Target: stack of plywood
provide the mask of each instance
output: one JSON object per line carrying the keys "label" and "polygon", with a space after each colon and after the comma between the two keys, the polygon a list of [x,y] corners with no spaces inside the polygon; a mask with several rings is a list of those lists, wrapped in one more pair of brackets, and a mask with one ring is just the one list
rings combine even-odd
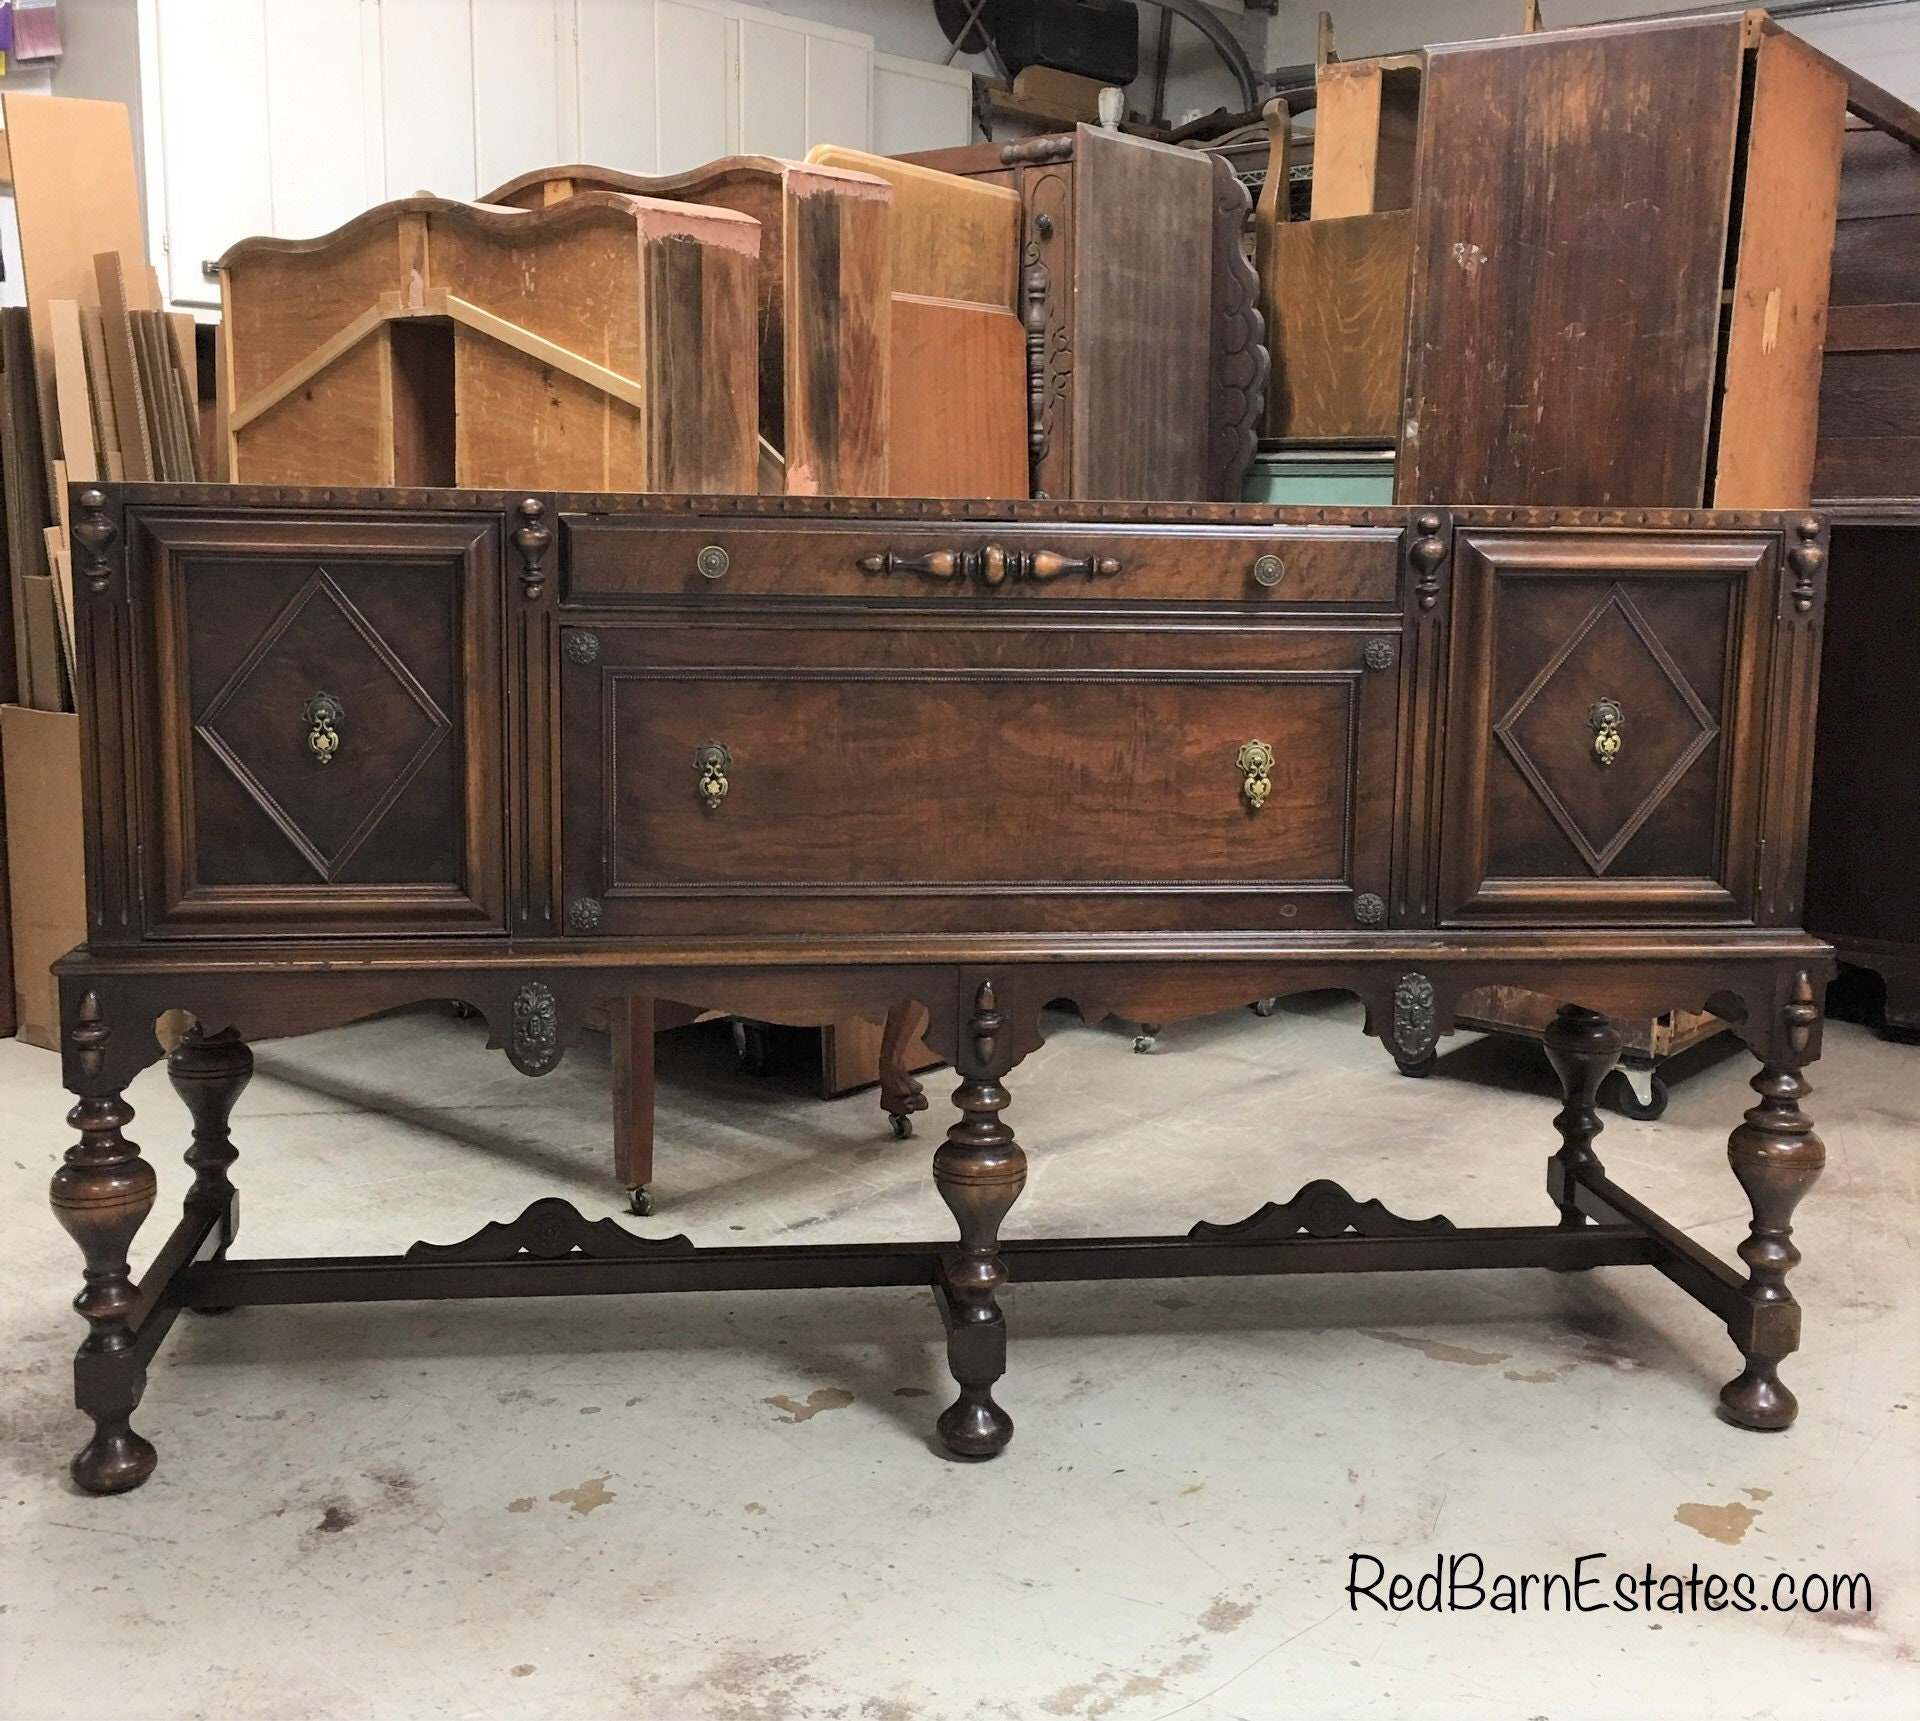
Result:
{"label": "stack of plywood", "polygon": [[6,154],[17,216],[27,305],[0,311],[0,486],[4,491],[4,577],[9,591],[0,611],[0,752],[4,753],[4,800],[14,810],[0,847],[0,1029],[48,1047],[58,1042],[57,997],[48,966],[85,936],[77,702],[84,692],[76,647],[72,563],[67,531],[69,485],[122,477],[196,478],[204,472],[192,319],[166,315],[146,256],[128,114],[122,105],[8,93],[4,99]]}
{"label": "stack of plywood", "polygon": [[761,236],[757,290],[760,429],[763,459],[757,488],[796,494],[888,495],[889,219],[892,190],[882,178],[760,156],[734,156],[676,176],[643,177],[587,165],[557,166],[525,174],[487,194],[484,203],[530,210],[551,208],[583,194],[613,193],[735,211],[758,222]]}
{"label": "stack of plywood", "polygon": [[809,164],[876,176],[891,185],[888,485],[892,494],[909,497],[1023,498],[1028,492],[1026,332],[1016,310],[1021,204],[1016,191],[922,166],[828,144],[810,151]]}

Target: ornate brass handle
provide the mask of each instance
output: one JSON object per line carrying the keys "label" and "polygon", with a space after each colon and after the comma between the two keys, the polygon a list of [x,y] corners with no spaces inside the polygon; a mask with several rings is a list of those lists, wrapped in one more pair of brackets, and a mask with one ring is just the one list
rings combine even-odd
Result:
{"label": "ornate brass handle", "polygon": [[908,555],[889,550],[859,557],[858,566],[867,573],[881,575],[906,574],[941,580],[974,581],[989,589],[1024,581],[1043,582],[1063,577],[1113,577],[1121,572],[1119,559],[1109,556],[1072,557],[1049,551],[1010,550],[994,544],[979,550],[937,551],[921,555]]}
{"label": "ornate brass handle", "polygon": [[318,763],[323,766],[331,764],[341,744],[341,726],[344,720],[344,709],[340,702],[330,694],[319,692],[306,701],[304,716],[308,726],[307,745]]}
{"label": "ornate brass handle", "polygon": [[1592,755],[1599,766],[1609,768],[1623,751],[1625,711],[1617,700],[1601,699],[1590,707],[1588,721],[1593,732]]}
{"label": "ornate brass handle", "polygon": [[1270,745],[1260,740],[1252,740],[1241,746],[1236,756],[1236,768],[1242,775],[1241,792],[1251,810],[1259,811],[1269,798],[1272,788],[1271,774],[1275,763],[1275,755]]}
{"label": "ornate brass handle", "polygon": [[730,751],[722,742],[709,741],[696,748],[693,764],[697,775],[699,792],[708,810],[717,809],[729,791],[728,773],[733,763]]}

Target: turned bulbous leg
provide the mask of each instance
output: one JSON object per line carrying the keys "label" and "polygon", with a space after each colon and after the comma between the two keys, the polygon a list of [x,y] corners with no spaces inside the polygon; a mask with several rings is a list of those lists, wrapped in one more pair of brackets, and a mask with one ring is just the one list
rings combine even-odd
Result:
{"label": "turned bulbous leg", "polygon": [[1006,1370],[1006,1326],[996,1295],[1008,1276],[999,1251],[999,1227],[1025,1185],[1026,1156],[999,1115],[1009,1102],[1008,1091],[990,1070],[995,1037],[1002,1028],[990,984],[983,986],[970,1029],[976,1059],[953,1096],[961,1114],[934,1155],[933,1174],[939,1192],[956,1219],[960,1233],[959,1248],[942,1258],[938,1288],[946,1327],[949,1368],[959,1388],[957,1399],[939,1418],[938,1431],[949,1452],[968,1458],[992,1457],[1004,1448],[1013,1434],[1013,1421],[993,1398],[991,1388]]}
{"label": "turned bulbous leg", "polygon": [[[206,1036],[197,1025],[182,1038],[167,1060],[169,1080],[188,1110],[193,1124],[191,1144],[184,1157],[195,1178],[183,1202],[186,1213],[209,1212],[219,1215],[219,1240],[212,1259],[224,1259],[237,1232],[238,1199],[228,1172],[238,1156],[230,1138],[230,1114],[253,1072],[253,1053],[232,1029]],[[196,1305],[199,1314],[225,1313],[226,1308]]]}
{"label": "turned bulbous leg", "polygon": [[1549,1192],[1559,1209],[1561,1228],[1579,1228],[1588,1222],[1574,1202],[1575,1187],[1583,1175],[1598,1173],[1602,1168],[1592,1144],[1604,1126],[1597,1108],[1597,1094],[1620,1054],[1623,1039],[1607,1017],[1577,1005],[1562,1005],[1544,1035],[1545,1052],[1558,1078],[1564,1103],[1554,1122],[1563,1144],[1549,1162]]}
{"label": "turned bulbous leg", "polygon": [[138,1359],[132,1321],[139,1297],[129,1273],[128,1250],[155,1197],[155,1174],[136,1146],[121,1133],[134,1114],[119,1094],[81,1098],[67,1119],[82,1135],[53,1176],[50,1194],[55,1216],[80,1247],[85,1262],[84,1285],[74,1303],[89,1329],[75,1360],[75,1404],[94,1419],[94,1435],[72,1460],[71,1473],[81,1487],[93,1493],[119,1493],[136,1487],[153,1472],[155,1449],[129,1426],[145,1385],[145,1365]]}
{"label": "turned bulbous leg", "polygon": [[1825,1148],[1798,1104],[1812,1090],[1797,1071],[1768,1063],[1750,1083],[1761,1099],[1729,1137],[1729,1161],[1753,1210],[1749,1234],[1737,1250],[1748,1271],[1743,1310],[1728,1326],[1745,1359],[1744,1371],[1720,1391],[1722,1414],[1738,1425],[1759,1431],[1788,1428],[1797,1414],[1796,1396],[1778,1379],[1778,1362],[1798,1347],[1801,1310],[1784,1281],[1802,1256],[1790,1239],[1794,1208],[1824,1169]]}

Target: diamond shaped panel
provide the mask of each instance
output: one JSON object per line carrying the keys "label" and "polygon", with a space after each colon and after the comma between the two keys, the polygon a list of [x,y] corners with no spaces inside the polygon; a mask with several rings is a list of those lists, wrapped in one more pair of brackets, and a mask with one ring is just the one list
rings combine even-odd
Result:
{"label": "diamond shaped panel", "polygon": [[[387,642],[322,567],[317,567],[269,623],[262,636],[197,718],[196,733],[325,882],[334,882],[445,738],[451,726],[448,718]],[[306,703],[323,691],[343,706],[341,747],[332,762],[322,766],[307,745]]]}
{"label": "diamond shaped panel", "polygon": [[[1615,584],[1582,621],[1495,726],[1496,737],[1596,877],[1603,874],[1720,732],[1710,713],[1623,588]],[[1594,755],[1590,708],[1602,699],[1616,701],[1625,712],[1622,749],[1612,764],[1602,765]]]}

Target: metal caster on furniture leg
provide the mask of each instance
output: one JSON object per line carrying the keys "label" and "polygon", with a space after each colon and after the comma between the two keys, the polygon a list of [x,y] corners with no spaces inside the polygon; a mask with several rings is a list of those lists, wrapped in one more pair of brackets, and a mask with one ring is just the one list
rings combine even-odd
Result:
{"label": "metal caster on furniture leg", "polygon": [[914,1133],[913,1123],[909,1116],[897,1113],[889,1114],[890,1132],[895,1139],[904,1140],[911,1138]]}
{"label": "metal caster on furniture leg", "polygon": [[1249,1007],[1255,1015],[1264,1018],[1271,1018],[1277,1011],[1279,1001],[1277,997],[1266,997],[1254,1001]]}
{"label": "metal caster on furniture leg", "polygon": [[1409,1060],[1396,1058],[1396,1064],[1400,1074],[1410,1078],[1424,1079],[1431,1074],[1437,1061],[1437,1052],[1430,1052],[1417,1059]]}
{"label": "metal caster on furniture leg", "polygon": [[656,1209],[656,1200],[650,1189],[645,1186],[635,1186],[627,1189],[628,1210],[631,1214],[642,1217],[652,1216]]}
{"label": "metal caster on furniture leg", "polygon": [[[1623,1067],[1616,1069],[1610,1084],[1610,1102],[1623,1116],[1639,1121],[1656,1121],[1663,1115],[1668,1105],[1669,1091],[1666,1083],[1657,1071],[1629,1071]],[[1633,1074],[1645,1075],[1648,1091],[1644,1099],[1632,1079]]]}
{"label": "metal caster on furniture leg", "polygon": [[1159,1023],[1143,1023],[1139,1024],[1139,1031],[1134,1038],[1132,1050],[1137,1054],[1151,1053],[1155,1048],[1160,1027]]}

